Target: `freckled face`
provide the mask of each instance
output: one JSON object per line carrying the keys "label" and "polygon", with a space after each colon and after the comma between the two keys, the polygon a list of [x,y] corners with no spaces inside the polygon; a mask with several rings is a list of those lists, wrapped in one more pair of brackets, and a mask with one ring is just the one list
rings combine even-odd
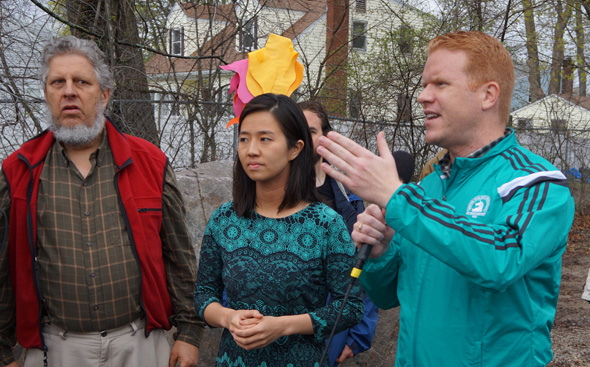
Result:
{"label": "freckled face", "polygon": [[45,99],[57,126],[75,126],[79,124],[90,126],[94,124],[99,103],[106,107],[110,94],[110,90],[102,91],[92,65],[85,56],[74,54],[59,55],[52,58],[49,64],[49,69],[45,86]]}
{"label": "freckled face", "polygon": [[290,169],[291,161],[296,158],[300,151],[302,146],[296,146],[290,149],[287,146],[287,140],[280,127],[279,123],[271,113],[266,111],[259,111],[250,114],[243,119],[239,135],[238,151],[238,155],[243,168],[249,178],[258,183],[273,183],[286,185]]}
{"label": "freckled face", "polygon": [[479,132],[478,117],[481,113],[481,102],[476,91],[471,87],[469,77],[464,71],[468,61],[466,53],[462,51],[451,51],[444,49],[437,49],[429,55],[422,76],[422,83],[423,89],[418,98],[418,102],[422,104],[426,118],[426,142],[437,145],[451,150],[455,148],[470,144]]}

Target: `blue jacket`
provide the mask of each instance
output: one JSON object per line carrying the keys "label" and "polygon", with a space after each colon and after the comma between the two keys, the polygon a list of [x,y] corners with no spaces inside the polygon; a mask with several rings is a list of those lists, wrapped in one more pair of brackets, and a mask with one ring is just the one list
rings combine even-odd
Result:
{"label": "blue jacket", "polygon": [[[328,351],[329,360],[332,367],[337,366],[336,360],[340,355],[345,345],[348,345],[356,355],[361,352],[368,350],[371,346],[375,334],[378,317],[378,307],[366,296],[364,300],[365,306],[365,310],[363,318],[359,324],[334,336]],[[325,179],[330,181],[331,187],[334,194],[334,205],[333,209],[343,217],[347,226],[349,232],[351,233],[358,214],[364,210],[363,200],[353,194],[340,183],[327,175]]]}
{"label": "blue jacket", "polygon": [[565,249],[574,213],[574,204],[564,175],[547,161],[520,146],[512,133],[479,158],[456,158],[448,178],[441,178],[440,166],[418,185],[402,185],[390,199],[386,209],[386,223],[397,232],[386,253],[379,258],[368,260],[360,277],[363,288],[380,308],[401,307],[396,366],[470,366],[516,366],[523,367],[544,366],[552,360],[550,332],[554,321],[561,274],[561,257]]}

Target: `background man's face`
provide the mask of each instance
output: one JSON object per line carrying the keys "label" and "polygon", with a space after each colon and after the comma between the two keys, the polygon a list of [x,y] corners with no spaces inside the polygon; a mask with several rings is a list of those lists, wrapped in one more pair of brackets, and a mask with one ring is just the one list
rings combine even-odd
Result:
{"label": "background man's face", "polygon": [[[324,135],[323,133],[321,121],[317,114],[313,112],[308,110],[303,110],[304,114],[306,118],[312,136],[313,148],[314,152],[317,151],[319,138]],[[321,158],[316,152],[315,156],[315,162]]]}
{"label": "background man's face", "polygon": [[93,125],[100,105],[107,106],[110,90],[102,91],[92,65],[85,56],[73,54],[55,56],[51,59],[45,87],[45,98],[55,123],[59,127],[72,127],[83,124],[89,127]]}

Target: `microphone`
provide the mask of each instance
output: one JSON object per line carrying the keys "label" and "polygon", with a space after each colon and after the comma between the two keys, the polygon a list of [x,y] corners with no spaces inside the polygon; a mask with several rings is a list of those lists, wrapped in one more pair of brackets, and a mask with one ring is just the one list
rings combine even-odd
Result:
{"label": "microphone", "polygon": [[399,150],[392,153],[396,166],[399,178],[406,184],[410,182],[414,174],[415,166],[415,162],[413,157],[409,152]]}
{"label": "microphone", "polygon": [[371,251],[372,247],[372,245],[365,243],[363,243],[358,253],[356,262],[351,271],[351,277],[356,278],[358,278],[360,275],[365,262],[367,259]]}
{"label": "microphone", "polygon": [[[405,184],[410,182],[414,174],[415,164],[413,157],[409,152],[399,150],[392,153],[395,162],[397,171],[399,177]],[[363,243],[358,253],[356,262],[351,272],[351,277],[356,278],[360,276],[363,267],[372,249],[372,245]]]}

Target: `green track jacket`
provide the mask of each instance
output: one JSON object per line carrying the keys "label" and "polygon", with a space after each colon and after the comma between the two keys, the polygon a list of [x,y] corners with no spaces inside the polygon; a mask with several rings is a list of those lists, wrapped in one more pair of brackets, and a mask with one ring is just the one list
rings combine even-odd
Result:
{"label": "green track jacket", "polygon": [[396,366],[516,366],[545,366],[552,358],[550,333],[553,323],[558,296],[561,273],[561,256],[565,249],[574,214],[574,204],[564,175],[547,161],[520,146],[513,132],[480,158],[458,158],[454,161],[449,179],[441,179],[439,167],[419,184],[403,185],[391,198],[386,209],[386,222],[397,232],[387,252],[379,258],[368,261],[361,275],[362,285],[377,306],[386,309],[401,305]]}

